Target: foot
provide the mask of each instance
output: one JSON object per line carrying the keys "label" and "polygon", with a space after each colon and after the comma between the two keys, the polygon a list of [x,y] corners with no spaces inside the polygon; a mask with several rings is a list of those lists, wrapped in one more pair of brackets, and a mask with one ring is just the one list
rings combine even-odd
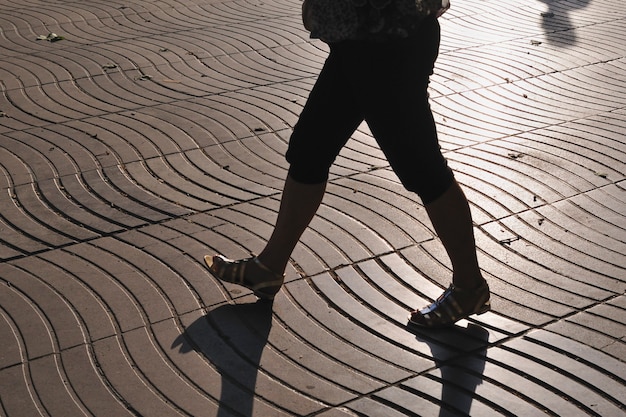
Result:
{"label": "foot", "polygon": [[262,263],[256,257],[240,260],[231,260],[219,255],[210,256],[206,255],[204,260],[209,269],[215,277],[225,282],[234,283],[249,289],[259,298],[265,300],[273,300],[276,294],[280,289],[284,281],[284,275],[275,272],[271,270]]}
{"label": "foot", "polygon": [[474,314],[482,314],[490,310],[491,306],[490,301],[490,292],[487,283],[485,282],[473,289],[466,289],[458,287],[453,284],[433,303],[426,307],[420,310],[411,312],[408,324],[426,328],[437,328],[450,326],[460,320],[468,317]]}

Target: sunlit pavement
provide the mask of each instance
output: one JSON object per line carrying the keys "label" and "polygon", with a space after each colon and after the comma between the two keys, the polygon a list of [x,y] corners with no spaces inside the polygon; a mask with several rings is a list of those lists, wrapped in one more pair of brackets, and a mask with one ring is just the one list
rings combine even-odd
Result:
{"label": "sunlit pavement", "polygon": [[533,1],[457,0],[441,21],[443,33],[440,57],[431,84],[431,102],[439,128],[441,145],[471,203],[481,266],[491,286],[493,310],[447,330],[418,332],[406,328],[407,312],[436,298],[451,280],[449,263],[418,198],[404,191],[364,124],[336,160],[322,208],[294,253],[284,287],[272,305],[260,303],[246,290],[216,281],[203,266],[202,256],[215,252],[237,259],[259,251],[271,232],[287,167],[283,157],[291,130],[328,52],[323,43],[309,39],[301,24],[299,0],[216,0],[0,1],[0,416],[374,416],[437,415],[510,416],[624,416],[626,405],[626,7],[621,0]]}

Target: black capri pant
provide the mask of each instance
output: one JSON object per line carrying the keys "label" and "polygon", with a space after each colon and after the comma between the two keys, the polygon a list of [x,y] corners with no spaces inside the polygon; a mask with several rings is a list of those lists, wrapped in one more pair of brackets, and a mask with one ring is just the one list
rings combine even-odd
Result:
{"label": "black capri pant", "polygon": [[342,148],[361,122],[365,120],[392,168],[406,189],[417,193],[425,204],[433,201],[445,192],[453,182],[453,175],[441,153],[435,124],[429,102],[427,89],[439,48],[440,30],[437,19],[426,19],[416,33],[408,38],[384,42],[362,41],[348,41],[331,44],[329,55],[291,136],[286,158],[290,165],[289,174],[295,181],[308,184],[318,184],[327,181],[330,168]]}

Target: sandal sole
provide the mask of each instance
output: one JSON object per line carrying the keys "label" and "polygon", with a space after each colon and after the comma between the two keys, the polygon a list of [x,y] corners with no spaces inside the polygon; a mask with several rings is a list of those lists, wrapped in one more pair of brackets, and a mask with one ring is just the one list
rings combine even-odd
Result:
{"label": "sandal sole", "polygon": [[475,312],[461,317],[454,322],[446,324],[438,325],[424,325],[420,323],[411,320],[411,315],[408,316],[408,325],[416,327],[423,329],[439,329],[451,327],[461,320],[466,319],[473,315],[481,315],[491,310],[490,300],[488,300],[479,310]]}

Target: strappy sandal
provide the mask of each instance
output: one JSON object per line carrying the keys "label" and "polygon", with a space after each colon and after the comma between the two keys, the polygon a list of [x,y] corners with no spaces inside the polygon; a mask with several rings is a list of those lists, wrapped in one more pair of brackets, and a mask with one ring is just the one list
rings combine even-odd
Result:
{"label": "strappy sandal", "polygon": [[464,289],[451,284],[447,290],[434,302],[428,306],[418,311],[411,312],[408,324],[425,328],[437,328],[450,326],[462,319],[464,319],[474,314],[483,314],[491,309],[489,286],[485,283],[474,289]]}
{"label": "strappy sandal", "polygon": [[[209,269],[215,277],[223,281],[240,285],[252,291],[259,299],[272,301],[275,295],[280,289],[284,281],[284,275],[272,271],[255,257],[239,260],[231,260],[221,255],[209,256],[211,255],[205,255],[204,260]],[[262,281],[257,283],[250,281],[249,277],[251,273],[261,275]],[[256,271],[248,271],[248,267],[252,264]]]}

